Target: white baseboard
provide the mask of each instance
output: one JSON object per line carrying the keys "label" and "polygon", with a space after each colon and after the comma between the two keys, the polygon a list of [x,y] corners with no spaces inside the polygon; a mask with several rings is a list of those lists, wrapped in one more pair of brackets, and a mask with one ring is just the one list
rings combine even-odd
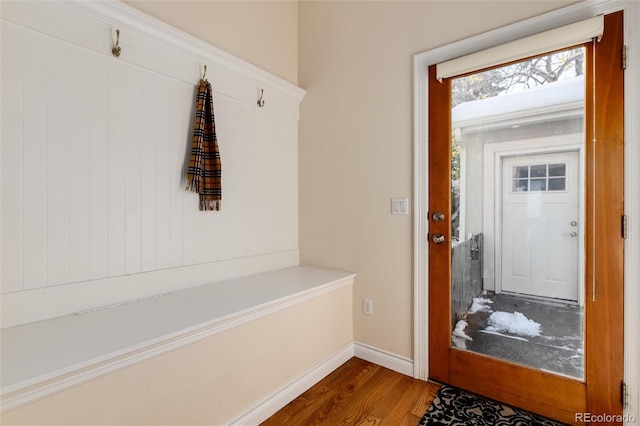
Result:
{"label": "white baseboard", "polygon": [[349,343],[332,355],[314,367],[293,380],[278,391],[250,408],[244,413],[229,423],[230,425],[247,426],[258,425],[289,403],[354,356],[354,347],[353,343]]}
{"label": "white baseboard", "polygon": [[413,377],[413,360],[361,343],[354,342],[346,345],[335,353],[309,370],[293,380],[276,392],[262,401],[249,408],[246,412],[229,423],[230,425],[245,426],[258,425],[267,419],[347,361],[354,356],[408,376]]}
{"label": "white baseboard", "polygon": [[354,352],[355,356],[362,359],[376,364],[408,376],[413,377],[414,373],[414,368],[413,361],[409,359],[362,343],[354,342]]}

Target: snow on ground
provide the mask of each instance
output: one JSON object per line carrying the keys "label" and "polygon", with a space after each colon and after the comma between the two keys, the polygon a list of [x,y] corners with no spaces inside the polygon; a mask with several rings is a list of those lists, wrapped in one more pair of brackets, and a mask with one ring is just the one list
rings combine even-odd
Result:
{"label": "snow on ground", "polygon": [[497,311],[499,312],[493,312],[488,319],[489,326],[485,329],[488,331],[494,331],[500,333],[506,332],[512,334],[533,337],[541,335],[541,325],[533,320],[527,318],[526,316],[519,312],[510,313]]}
{"label": "snow on ground", "polygon": [[452,341],[455,347],[462,349],[466,349],[466,342],[474,340],[466,334],[464,330],[468,325],[467,321],[461,320],[456,323],[456,324],[452,333]]}
{"label": "snow on ground", "polygon": [[473,314],[477,312],[491,312],[491,309],[489,305],[493,303],[491,300],[480,297],[476,298],[473,298],[473,302],[471,306],[468,311],[468,314]]}
{"label": "snow on ground", "polygon": [[479,332],[489,334],[500,336],[511,339],[518,340],[526,342],[530,341],[522,337],[508,335],[487,329],[484,330],[479,330]]}
{"label": "snow on ground", "polygon": [[452,333],[453,336],[465,339],[466,340],[472,340],[472,338],[467,335],[464,331],[468,324],[465,320],[461,320],[457,322],[455,327]]}

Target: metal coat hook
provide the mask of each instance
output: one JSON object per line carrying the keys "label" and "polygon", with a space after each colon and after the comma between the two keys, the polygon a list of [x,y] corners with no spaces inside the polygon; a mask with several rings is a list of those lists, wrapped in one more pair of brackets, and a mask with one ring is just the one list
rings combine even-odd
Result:
{"label": "metal coat hook", "polygon": [[206,76],[207,68],[207,66],[208,65],[204,64],[204,69],[203,73],[202,80],[205,80]]}
{"label": "metal coat hook", "polygon": [[260,89],[260,96],[257,102],[257,105],[262,108],[265,104],[265,100],[264,102],[263,97],[264,89]]}
{"label": "metal coat hook", "polygon": [[119,57],[121,53],[121,47],[119,46],[119,42],[120,30],[117,29],[116,32],[116,41],[115,45],[112,49],[112,53],[114,57]]}

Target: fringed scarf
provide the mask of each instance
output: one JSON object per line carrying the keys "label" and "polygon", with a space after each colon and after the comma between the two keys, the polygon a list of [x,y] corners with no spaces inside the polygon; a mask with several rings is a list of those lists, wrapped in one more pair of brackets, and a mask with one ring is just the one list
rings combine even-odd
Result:
{"label": "fringed scarf", "polygon": [[221,207],[222,190],[221,183],[221,160],[217,142],[211,84],[206,80],[200,80],[196,101],[196,117],[193,137],[192,150],[187,173],[187,185],[186,190],[199,193],[200,197],[199,210],[208,210],[219,211]]}

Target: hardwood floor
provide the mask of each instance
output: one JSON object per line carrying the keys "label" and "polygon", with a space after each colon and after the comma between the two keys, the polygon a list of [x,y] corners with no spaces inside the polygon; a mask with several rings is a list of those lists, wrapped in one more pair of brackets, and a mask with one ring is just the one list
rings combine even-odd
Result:
{"label": "hardwood floor", "polygon": [[308,425],[356,425],[360,426],[389,425],[409,425],[416,426],[435,396],[440,386],[434,383],[417,380],[369,362],[354,357],[348,361],[264,422],[261,426]]}

